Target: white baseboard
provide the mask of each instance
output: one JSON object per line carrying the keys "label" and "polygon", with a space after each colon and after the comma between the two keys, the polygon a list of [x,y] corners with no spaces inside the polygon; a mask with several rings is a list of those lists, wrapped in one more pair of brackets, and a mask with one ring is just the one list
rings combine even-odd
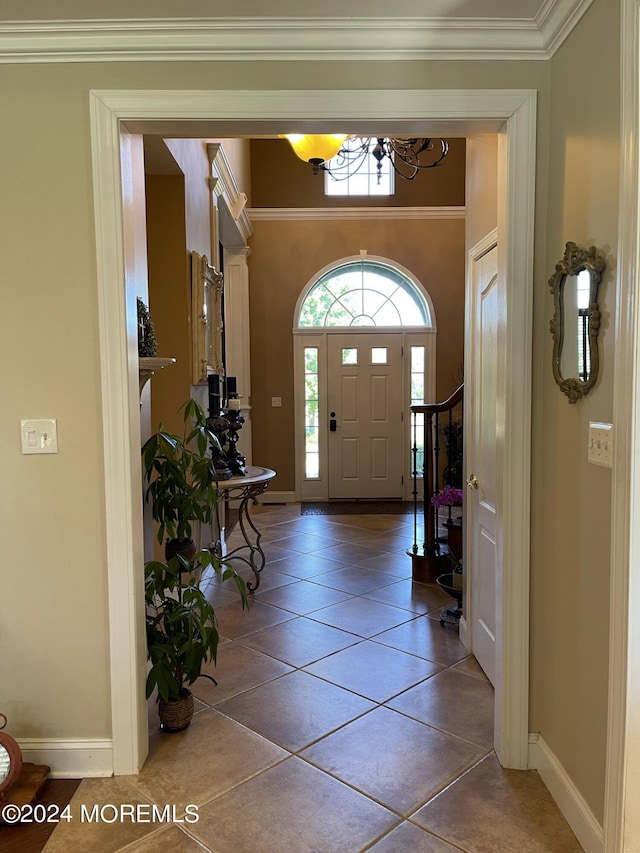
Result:
{"label": "white baseboard", "polygon": [[586,853],[603,853],[603,829],[580,793],[553,752],[552,752],[540,734],[529,734],[528,762],[530,769],[536,769]]}
{"label": "white baseboard", "polygon": [[295,503],[297,499],[295,491],[275,491],[267,490],[259,500],[260,505],[265,505],[279,503]]}
{"label": "white baseboard", "polygon": [[111,739],[92,740],[86,739],[71,740],[61,739],[35,739],[25,738],[18,740],[24,762],[48,765],[51,769],[51,778],[60,778],[109,777],[113,775],[113,748]]}
{"label": "white baseboard", "polygon": [[462,644],[468,651],[469,645],[468,624],[465,617],[461,616],[459,623],[459,638]]}

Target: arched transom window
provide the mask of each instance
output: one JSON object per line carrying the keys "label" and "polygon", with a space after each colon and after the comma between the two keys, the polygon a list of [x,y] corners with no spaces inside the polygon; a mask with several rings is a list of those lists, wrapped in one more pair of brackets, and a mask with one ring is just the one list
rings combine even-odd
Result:
{"label": "arched transom window", "polygon": [[432,326],[432,320],[427,302],[413,280],[398,268],[376,260],[362,259],[344,262],[323,273],[311,287],[302,302],[299,315],[299,327],[343,327],[364,326],[379,327]]}

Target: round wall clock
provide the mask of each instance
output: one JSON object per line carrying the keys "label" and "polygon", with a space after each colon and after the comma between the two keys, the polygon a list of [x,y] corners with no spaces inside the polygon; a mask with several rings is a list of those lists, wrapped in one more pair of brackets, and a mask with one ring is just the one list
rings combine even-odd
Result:
{"label": "round wall clock", "polygon": [[7,719],[5,715],[0,713],[2,720],[0,727],[0,800],[3,799],[5,794],[20,776],[22,765],[22,757],[20,748],[15,740],[10,736],[2,731],[7,723]]}

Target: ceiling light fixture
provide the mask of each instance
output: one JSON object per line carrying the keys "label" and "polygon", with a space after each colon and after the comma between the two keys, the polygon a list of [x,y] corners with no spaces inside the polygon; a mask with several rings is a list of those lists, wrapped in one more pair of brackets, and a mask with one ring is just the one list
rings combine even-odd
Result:
{"label": "ceiling light fixture", "polygon": [[[326,170],[335,180],[344,180],[359,171],[367,161],[370,155],[376,160],[379,184],[383,160],[387,158],[396,174],[407,180],[414,180],[421,170],[437,167],[442,164],[449,150],[448,142],[444,139],[418,138],[360,137],[350,138],[344,135],[308,135],[290,134],[286,136],[298,157],[311,164],[314,175]],[[326,164],[330,159],[334,161],[329,168]]]}
{"label": "ceiling light fixture", "polygon": [[347,134],[310,135],[296,134],[286,134],[285,138],[289,141],[296,155],[302,160],[311,164],[314,174],[318,174],[319,169],[323,167],[324,162],[332,159],[339,151],[347,138]]}

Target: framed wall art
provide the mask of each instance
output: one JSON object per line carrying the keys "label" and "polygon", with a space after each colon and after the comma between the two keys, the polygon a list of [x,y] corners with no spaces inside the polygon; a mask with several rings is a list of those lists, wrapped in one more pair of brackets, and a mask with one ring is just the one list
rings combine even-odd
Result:
{"label": "framed wall art", "polygon": [[191,251],[192,305],[192,380],[194,384],[206,383],[208,375],[214,373],[223,374],[222,351],[222,336],[223,326],[222,307],[223,275],[209,264],[207,257]]}

